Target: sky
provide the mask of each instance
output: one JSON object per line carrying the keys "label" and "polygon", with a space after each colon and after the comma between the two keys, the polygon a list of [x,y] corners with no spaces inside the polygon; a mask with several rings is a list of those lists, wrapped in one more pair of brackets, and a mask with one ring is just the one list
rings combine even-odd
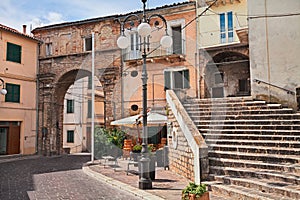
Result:
{"label": "sky", "polygon": [[[138,10],[142,10],[142,4],[141,0],[1,0],[0,7],[0,24],[8,26],[22,32],[22,25],[27,24],[27,33],[29,33],[31,26],[33,30],[36,27],[65,22],[69,22],[99,17],[126,13]],[[189,0],[147,0],[147,8],[154,8],[160,6],[187,1]]]}

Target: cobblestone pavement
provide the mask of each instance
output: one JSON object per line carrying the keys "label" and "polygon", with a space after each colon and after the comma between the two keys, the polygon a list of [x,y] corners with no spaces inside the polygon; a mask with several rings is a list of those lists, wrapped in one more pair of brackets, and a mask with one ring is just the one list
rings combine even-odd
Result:
{"label": "cobblestone pavement", "polygon": [[5,159],[0,159],[0,200],[50,200],[73,200],[114,199],[121,199],[133,200],[138,198],[104,183],[100,182],[93,178],[85,174],[82,170],[82,165],[90,160],[90,156],[76,155],[66,155],[62,156],[46,157],[33,156]]}

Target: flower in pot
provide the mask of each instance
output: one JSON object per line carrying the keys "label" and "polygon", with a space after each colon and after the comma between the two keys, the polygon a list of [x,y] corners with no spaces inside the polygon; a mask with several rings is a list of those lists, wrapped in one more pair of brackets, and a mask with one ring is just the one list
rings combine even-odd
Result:
{"label": "flower in pot", "polygon": [[209,200],[209,193],[207,192],[206,185],[204,184],[200,184],[200,185],[190,182],[182,191],[182,200]]}

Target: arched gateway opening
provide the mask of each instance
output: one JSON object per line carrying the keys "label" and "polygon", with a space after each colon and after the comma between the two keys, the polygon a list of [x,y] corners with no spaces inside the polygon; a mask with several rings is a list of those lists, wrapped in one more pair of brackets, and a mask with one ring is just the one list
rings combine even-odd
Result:
{"label": "arched gateway opening", "polygon": [[214,55],[210,61],[206,64],[205,71],[205,82],[206,88],[205,98],[218,98],[229,97],[250,96],[250,73],[249,60],[248,56],[234,51],[227,51],[223,52],[220,52]]}
{"label": "arched gateway opening", "polygon": [[[67,91],[77,81],[84,80],[83,82],[89,81],[91,76],[91,69],[82,69],[82,65],[87,66],[91,66],[91,61],[86,61],[91,59],[83,59],[83,64],[76,66],[75,64],[70,66],[64,65],[64,61],[60,61],[57,66],[52,64],[53,68],[50,70],[55,73],[41,73],[38,75],[39,83],[39,123],[38,146],[38,153],[49,156],[64,153],[63,144],[63,140],[68,138],[64,136],[64,123],[64,115],[66,111],[66,98],[66,94],[71,93]],[[119,68],[114,65],[116,61],[108,63],[101,62],[102,56],[99,56],[95,61],[95,78],[101,87],[95,87],[96,97],[95,102],[100,101],[103,103],[103,124],[100,124],[104,126],[110,124],[110,119],[106,119],[104,116],[112,116],[112,91],[117,84],[119,77]],[[90,90],[81,94],[75,94],[77,95],[81,95],[81,99],[85,102],[87,106],[86,111],[89,111],[88,105],[91,103],[91,88]],[[48,63],[40,62],[40,68],[41,72],[46,69],[49,69]],[[84,136],[86,141],[85,150],[88,150],[90,133]],[[88,113],[80,113],[77,115],[85,115],[89,119]],[[91,83],[85,83],[87,89]],[[98,99],[97,94],[101,93]],[[88,132],[87,127],[84,131]],[[87,123],[91,123],[90,119]],[[72,61],[72,64],[77,62]],[[114,55],[111,59],[115,58]]]}

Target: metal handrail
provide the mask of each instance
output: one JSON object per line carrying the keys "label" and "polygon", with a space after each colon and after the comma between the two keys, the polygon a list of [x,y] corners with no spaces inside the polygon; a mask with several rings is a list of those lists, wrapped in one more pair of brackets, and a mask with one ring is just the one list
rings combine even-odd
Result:
{"label": "metal handrail", "polygon": [[285,88],[272,84],[261,80],[255,79],[253,79],[253,81],[259,83],[257,84],[263,83],[267,85],[269,85],[273,87],[275,87],[279,89],[283,90],[287,92],[287,94],[290,94],[295,95],[295,92]]}

